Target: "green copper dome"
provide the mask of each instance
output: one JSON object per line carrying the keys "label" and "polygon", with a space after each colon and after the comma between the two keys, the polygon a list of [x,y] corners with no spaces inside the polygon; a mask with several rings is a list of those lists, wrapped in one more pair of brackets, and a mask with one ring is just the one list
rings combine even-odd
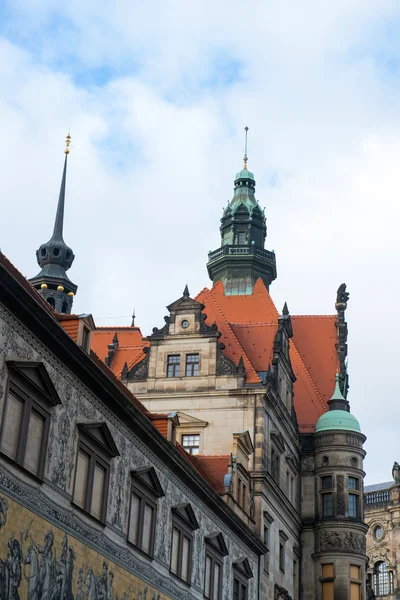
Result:
{"label": "green copper dome", "polygon": [[341,430],[361,432],[359,423],[355,417],[347,410],[348,406],[348,402],[343,396],[340,387],[339,378],[339,374],[336,374],[336,383],[334,392],[331,398],[328,402],[329,410],[318,419],[315,432],[317,433],[322,431],[333,430]]}
{"label": "green copper dome", "polygon": [[236,174],[236,176],[235,181],[241,179],[250,179],[254,181],[255,181],[255,178],[253,173],[247,170],[249,169],[245,168],[244,169]]}
{"label": "green copper dome", "polygon": [[358,421],[350,412],[342,410],[330,410],[321,416],[318,420],[315,432],[317,433],[330,430],[340,430],[361,432],[360,426]]}

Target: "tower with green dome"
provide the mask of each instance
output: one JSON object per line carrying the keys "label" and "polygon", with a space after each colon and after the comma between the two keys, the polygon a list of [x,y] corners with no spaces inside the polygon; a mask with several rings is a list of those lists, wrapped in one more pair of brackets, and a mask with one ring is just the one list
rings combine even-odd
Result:
{"label": "tower with green dome", "polygon": [[234,194],[232,199],[226,207],[222,216],[220,229],[221,235],[221,247],[209,254],[207,268],[210,277],[214,284],[220,279],[224,286],[225,294],[234,295],[251,294],[256,280],[261,277],[268,290],[270,285],[277,275],[275,253],[267,250],[264,247],[267,231],[265,214],[255,197],[255,181],[254,174],[247,169],[247,126],[246,129],[246,145],[243,169],[236,176],[234,183]]}
{"label": "tower with green dome", "polygon": [[[340,376],[337,372],[334,392],[328,403],[329,410],[321,416],[317,422],[311,448],[303,456],[303,473],[302,477],[303,497],[302,516],[304,524],[302,535],[303,559],[303,600],[324,600],[331,599],[340,600],[365,599],[366,566],[367,562],[366,549],[366,533],[368,528],[364,521],[363,484],[364,473],[363,464],[365,453],[363,447],[366,437],[362,434],[358,420],[350,412],[348,402],[343,395],[340,386]],[[314,578],[309,577],[313,571]]]}

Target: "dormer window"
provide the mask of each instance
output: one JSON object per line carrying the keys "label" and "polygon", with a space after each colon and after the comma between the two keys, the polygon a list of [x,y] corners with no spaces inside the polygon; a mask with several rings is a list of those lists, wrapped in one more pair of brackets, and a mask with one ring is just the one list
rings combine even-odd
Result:
{"label": "dormer window", "polygon": [[76,465],[73,498],[73,503],[101,522],[105,524],[111,459],[120,455],[107,425],[103,423],[87,423],[77,425],[80,431]]}
{"label": "dormer window", "polygon": [[82,337],[82,347],[88,354],[90,350],[90,329],[85,325],[83,326]]}
{"label": "dormer window", "polygon": [[40,363],[14,363],[7,363],[10,372],[4,406],[0,434],[0,447],[1,453],[32,474],[41,479],[43,478],[50,421],[51,411],[52,406],[60,404],[60,400],[44,366]]}

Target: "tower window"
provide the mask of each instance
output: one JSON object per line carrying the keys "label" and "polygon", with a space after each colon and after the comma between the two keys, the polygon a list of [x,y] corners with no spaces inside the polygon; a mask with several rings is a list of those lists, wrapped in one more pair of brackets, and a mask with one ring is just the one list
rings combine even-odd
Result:
{"label": "tower window", "polygon": [[53,255],[55,256],[59,256],[60,252],[60,249],[58,247],[54,247],[53,250]]}
{"label": "tower window", "polygon": [[357,478],[353,477],[348,477],[348,489],[351,490],[358,490],[359,488],[359,484],[358,486],[359,481]]}
{"label": "tower window", "polygon": [[198,376],[199,372],[199,354],[188,354],[186,357],[186,370],[185,372],[186,376]]}
{"label": "tower window", "polygon": [[333,516],[333,497],[332,493],[326,493],[322,494],[322,516],[324,517],[328,517]]}
{"label": "tower window", "polygon": [[173,377],[179,377],[180,375],[180,355],[168,355],[167,360],[167,376],[168,378]]}
{"label": "tower window", "polygon": [[238,235],[238,244],[240,245],[244,245],[246,242],[246,234],[243,232],[239,232]]}
{"label": "tower window", "polygon": [[358,509],[357,511],[358,505],[358,496],[350,493],[348,496],[348,513],[349,517],[354,517],[354,518],[358,516]]}
{"label": "tower window", "polygon": [[332,489],[332,475],[328,476],[321,477],[321,485],[322,489]]}
{"label": "tower window", "polygon": [[196,434],[192,435],[182,435],[182,445],[185,450],[190,454],[199,454],[200,438],[200,434]]}

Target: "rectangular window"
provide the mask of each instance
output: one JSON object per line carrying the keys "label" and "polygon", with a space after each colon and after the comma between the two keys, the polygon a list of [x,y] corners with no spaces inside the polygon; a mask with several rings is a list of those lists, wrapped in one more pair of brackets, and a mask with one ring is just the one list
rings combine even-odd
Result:
{"label": "rectangular window", "polygon": [[191,580],[192,544],[193,540],[192,535],[187,526],[181,519],[174,520],[171,548],[171,557],[170,568],[171,572],[184,581],[190,584]]}
{"label": "rectangular window", "polygon": [[269,559],[270,551],[269,526],[265,524],[264,525],[264,530],[263,539],[264,543],[268,550],[264,556],[264,571],[269,574]]}
{"label": "rectangular window", "polygon": [[283,542],[281,541],[280,540],[279,547],[279,569],[283,572],[285,572],[285,546]]}
{"label": "rectangular window", "polygon": [[324,489],[332,489],[333,485],[332,478],[331,474],[330,476],[327,476],[321,477],[321,488]]}
{"label": "rectangular window", "polygon": [[167,377],[179,377],[180,375],[180,355],[168,355],[167,358]]}
{"label": "rectangular window", "polygon": [[181,439],[183,448],[189,453],[192,454],[199,454],[200,438],[200,434],[194,434],[192,435],[182,435]]}
{"label": "rectangular window", "polygon": [[242,487],[242,494],[241,505],[244,510],[246,509],[247,505],[247,487],[243,482]]}
{"label": "rectangular window", "polygon": [[273,478],[279,486],[280,480],[280,459],[279,455],[273,447],[271,450],[271,474]]}
{"label": "rectangular window", "polygon": [[334,564],[323,564],[322,567],[322,600],[334,600]]}
{"label": "rectangular window", "polygon": [[144,485],[140,477],[141,472],[133,472],[128,533],[128,541],[144,552],[149,556],[153,555],[155,532],[156,519],[157,501],[159,494],[156,490],[151,491],[149,487]]}
{"label": "rectangular window", "polygon": [[357,490],[359,489],[358,482],[359,481],[358,478],[352,477],[348,477],[348,489],[351,490]]}
{"label": "rectangular window", "polygon": [[39,478],[43,477],[45,457],[50,419],[50,415],[41,404],[37,403],[34,398],[30,396],[10,382],[9,389],[5,401],[1,431],[0,449],[4,454]]}
{"label": "rectangular window", "polygon": [[239,232],[238,235],[238,244],[241,245],[245,245],[246,243],[246,236],[245,232]]}
{"label": "rectangular window", "polygon": [[242,577],[235,575],[234,578],[233,592],[233,596],[234,600],[247,600],[248,590],[248,583]]}
{"label": "rectangular window", "polygon": [[322,516],[325,517],[333,516],[333,497],[332,493],[325,493],[323,494],[322,495]]}
{"label": "rectangular window", "polygon": [[102,466],[98,464],[95,464],[94,472],[93,487],[91,508],[90,513],[96,518],[100,520],[102,516],[102,511],[104,492],[106,473],[106,469]]}
{"label": "rectangular window", "polygon": [[79,445],[75,473],[75,479],[73,495],[73,502],[88,513],[101,522],[105,522],[107,498],[108,494],[109,465],[103,458],[99,456],[95,450],[80,440]]}
{"label": "rectangular window", "polygon": [[210,538],[206,538],[205,567],[204,592],[204,597],[209,600],[221,600],[222,594],[222,582],[223,558],[226,554],[224,550],[220,547],[220,542],[215,543],[215,537]]}
{"label": "rectangular window", "polygon": [[91,337],[89,328],[84,325],[83,327],[82,334],[82,347],[88,354],[90,351],[90,337]]}
{"label": "rectangular window", "polygon": [[350,587],[350,600],[361,600],[361,567],[352,565],[350,567],[350,580],[351,578]]}
{"label": "rectangular window", "polygon": [[351,517],[357,517],[358,515],[357,506],[358,508],[358,495],[349,493],[348,496],[348,515]]}
{"label": "rectangular window", "polygon": [[194,376],[198,376],[199,372],[199,354],[189,354],[187,355],[186,356],[186,369],[185,373],[187,377]]}

